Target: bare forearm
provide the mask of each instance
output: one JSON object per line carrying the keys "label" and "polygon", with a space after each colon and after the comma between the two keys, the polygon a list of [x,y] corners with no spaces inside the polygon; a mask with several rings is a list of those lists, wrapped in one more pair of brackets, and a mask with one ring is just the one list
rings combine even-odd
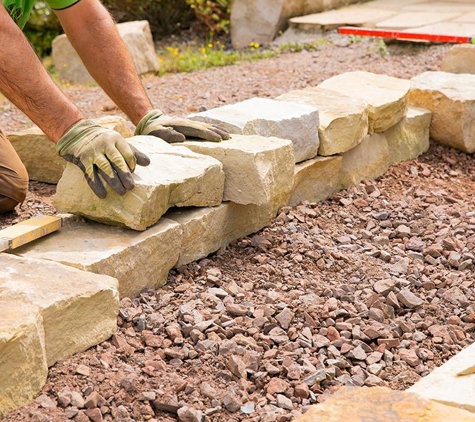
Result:
{"label": "bare forearm", "polygon": [[42,129],[44,133],[54,141],[58,140],[70,127],[83,118],[81,112],[69,101],[52,80],[44,68],[23,34],[10,17],[0,2],[0,91],[22,111],[36,124]]}
{"label": "bare forearm", "polygon": [[134,124],[138,123],[145,114],[152,109],[151,103],[143,88],[141,81],[136,73],[134,65],[126,48],[116,29],[114,22],[105,8],[96,0],[81,0],[79,3],[65,10],[55,11],[69,39],[81,58],[90,73],[93,77],[115,103],[124,111]]}

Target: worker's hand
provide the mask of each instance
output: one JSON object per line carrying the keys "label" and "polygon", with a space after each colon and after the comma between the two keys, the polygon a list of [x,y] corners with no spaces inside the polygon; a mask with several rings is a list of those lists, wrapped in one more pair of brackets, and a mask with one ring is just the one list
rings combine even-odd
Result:
{"label": "worker's hand", "polygon": [[124,195],[127,190],[131,190],[135,185],[132,175],[135,169],[136,164],[143,166],[149,165],[150,161],[146,155],[138,151],[123,138],[119,133],[96,124],[90,120],[83,120],[72,127],[56,144],[57,153],[66,160],[75,164],[82,170],[89,185],[96,195],[101,199],[105,198],[107,194],[101,178],[112,187],[114,191],[120,195]]}
{"label": "worker's hand", "polygon": [[225,130],[217,126],[182,118],[167,116],[163,115],[160,110],[152,110],[144,116],[137,126],[135,131],[135,135],[150,135],[158,137],[169,143],[174,143],[183,142],[188,138],[197,138],[208,141],[218,142],[229,139],[229,133]]}

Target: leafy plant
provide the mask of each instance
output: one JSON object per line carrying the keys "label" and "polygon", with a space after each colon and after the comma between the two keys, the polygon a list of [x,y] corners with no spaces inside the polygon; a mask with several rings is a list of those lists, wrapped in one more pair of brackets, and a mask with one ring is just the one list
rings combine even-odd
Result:
{"label": "leafy plant", "polygon": [[186,0],[186,1],[194,12],[197,19],[210,31],[211,35],[223,33],[228,33],[230,28],[230,12],[231,0]]}

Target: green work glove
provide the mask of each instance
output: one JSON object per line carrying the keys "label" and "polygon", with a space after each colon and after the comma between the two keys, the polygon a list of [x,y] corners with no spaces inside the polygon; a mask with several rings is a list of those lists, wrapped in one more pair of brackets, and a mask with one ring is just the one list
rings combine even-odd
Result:
{"label": "green work glove", "polygon": [[83,120],[72,127],[56,144],[56,150],[61,157],[77,166],[82,170],[89,185],[96,195],[102,199],[106,197],[107,193],[101,178],[112,187],[114,191],[120,195],[124,195],[127,190],[131,190],[135,185],[132,175],[136,165],[146,166],[150,164],[149,158],[129,144],[119,133],[96,124],[90,120]]}
{"label": "green work glove", "polygon": [[173,143],[184,142],[187,137],[192,138],[197,138],[208,141],[218,142],[229,139],[229,133],[225,130],[217,126],[200,122],[193,121],[188,119],[168,116],[163,115],[160,110],[152,110],[143,117],[137,126],[134,135],[150,135],[158,137],[169,143]]}

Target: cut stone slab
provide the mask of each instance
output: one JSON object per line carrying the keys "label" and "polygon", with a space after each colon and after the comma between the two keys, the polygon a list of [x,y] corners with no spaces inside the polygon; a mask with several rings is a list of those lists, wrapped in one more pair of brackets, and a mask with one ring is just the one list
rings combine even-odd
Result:
{"label": "cut stone slab", "polygon": [[[24,130],[11,133],[7,135],[14,148],[27,169],[30,180],[33,180],[48,183],[57,184],[63,173],[67,163],[64,159],[57,154],[55,148],[55,144],[36,126]],[[126,138],[133,136],[125,120],[120,116],[106,116],[98,118],[92,120],[100,125],[116,131]]]}
{"label": "cut stone slab", "polygon": [[348,151],[358,145],[368,133],[368,104],[364,100],[347,96],[339,92],[319,87],[306,88],[306,89],[291,91],[276,98],[277,100],[281,100],[308,105],[315,107],[319,110],[319,125],[318,129],[320,144],[317,155],[328,156]]}
{"label": "cut stone slab", "polygon": [[[150,73],[156,73],[159,69],[159,61],[155,49],[149,23],[146,20],[121,23],[116,25],[118,32],[130,54],[136,70],[139,75]],[[76,51],[72,46],[67,36],[63,34],[55,38],[52,43],[52,55],[55,67],[57,70],[61,81],[73,84],[89,84],[94,83],[94,80],[85,67]]]}
{"label": "cut stone slab", "polygon": [[429,375],[421,379],[408,390],[426,399],[431,399],[443,404],[475,412],[475,344],[472,344],[447,361],[446,363],[432,371]]}
{"label": "cut stone slab", "polygon": [[171,145],[153,136],[138,136],[127,139],[136,148],[149,156],[151,163],[148,167],[137,166],[134,174],[135,188],[122,196],[117,194],[106,184],[107,198],[103,200],[97,198],[87,184],[82,172],[77,166],[69,163],[58,185],[55,201],[56,209],[60,212],[80,215],[92,220],[142,231],[156,223],[165,212],[172,206],[184,207],[189,206],[214,206],[220,204],[223,196],[225,176],[220,162],[211,157],[194,153],[186,147]]}
{"label": "cut stone slab", "polygon": [[[441,66],[441,71],[458,74],[462,73],[471,74],[475,74],[475,45],[469,44],[458,44],[460,45],[455,45],[448,51],[443,60]],[[474,14],[474,24],[475,22],[475,12]]]}
{"label": "cut stone slab", "polygon": [[272,223],[276,213],[270,205],[242,205],[229,202],[216,207],[199,209],[174,209],[167,212],[166,217],[180,224],[183,231],[183,237],[179,260],[176,266],[178,267],[203,258],[236,240],[256,232]]}
{"label": "cut stone slab", "polygon": [[444,1],[446,2],[438,1],[432,1],[428,4],[418,3],[419,4],[405,5],[403,8],[404,11],[425,11],[429,8],[431,12],[452,12],[456,11],[461,13],[473,11],[473,2],[468,2],[466,3],[458,1]]}
{"label": "cut stone slab", "polygon": [[374,25],[378,28],[397,29],[414,28],[426,25],[433,24],[450,20],[458,16],[457,13],[430,12],[426,10],[424,11],[415,11],[398,14],[388,19],[383,20]]}
{"label": "cut stone slab", "polygon": [[465,422],[475,422],[475,415],[467,411],[443,405],[430,400],[426,400],[415,394],[402,391],[394,391],[384,387],[343,387],[323,403],[313,406],[303,415],[295,419],[294,422],[318,422],[322,421],[329,422],[360,422],[364,421],[379,422],[446,422],[450,421]]}
{"label": "cut stone slab", "polygon": [[143,232],[138,232],[116,227],[107,226],[97,223],[85,221],[79,217],[74,221],[67,224],[59,231],[44,239],[40,242],[34,242],[14,250],[15,254],[23,257],[54,261],[92,273],[108,275],[117,279],[119,283],[119,294],[121,298],[128,297],[136,297],[144,288],[158,288],[165,284],[169,270],[175,265],[178,260],[182,236],[182,230],[180,225],[170,220],[162,219],[155,225]]}
{"label": "cut stone slab", "polygon": [[452,22],[474,23],[475,23],[475,12],[471,12],[473,13],[465,13],[457,18],[452,20]]}
{"label": "cut stone slab", "polygon": [[226,129],[232,134],[257,135],[291,140],[294,148],[295,162],[299,162],[315,157],[318,151],[319,145],[318,131],[319,119],[318,109],[307,105],[293,103],[262,98],[254,98],[238,103],[224,106],[188,116],[190,119],[218,125]]}
{"label": "cut stone slab", "polygon": [[293,207],[304,201],[315,202],[320,202],[330,197],[340,189],[340,176],[342,168],[342,156],[334,156],[332,157],[320,157],[297,164],[295,171],[295,179],[293,193],[288,205]]}
{"label": "cut stone slab", "polygon": [[367,102],[369,106],[369,133],[378,132],[383,132],[400,121],[406,115],[410,85],[410,81],[374,73],[362,71],[356,71],[341,74],[328,79],[323,82],[319,86],[323,88],[334,90],[348,96],[361,99]]}
{"label": "cut stone slab", "polygon": [[222,163],[225,174],[225,183],[223,200],[245,205],[251,204],[260,205],[270,204],[277,201],[273,206],[277,208],[287,202],[293,186],[294,166],[295,168],[292,141],[272,137],[268,138],[260,136],[232,135],[231,139],[218,143],[213,142],[189,141],[181,144],[195,152],[213,157]]}
{"label": "cut stone slab", "polygon": [[388,141],[390,166],[400,162],[414,159],[429,149],[430,143],[429,132],[432,114],[429,110],[409,106],[407,114],[401,121],[389,129],[384,133]]}
{"label": "cut stone slab", "polygon": [[0,418],[7,412],[27,403],[35,397],[45,384],[48,372],[44,342],[43,321],[38,307],[34,306],[13,298],[0,299],[0,372],[1,376],[0,389]]}
{"label": "cut stone slab", "polygon": [[2,271],[0,278],[0,301],[19,300],[38,308],[42,318],[45,338],[46,360],[48,366],[75,353],[85,350],[109,338],[116,330],[116,319],[119,307],[118,303],[117,280],[108,276],[94,274],[82,271],[53,262],[34,259],[27,259],[8,254],[0,254],[0,267]]}
{"label": "cut stone slab", "polygon": [[404,30],[404,32],[418,33],[434,35],[444,35],[461,36],[465,36],[469,37],[473,36],[473,23],[453,22],[442,22],[437,24],[427,25],[421,26],[421,27]]}
{"label": "cut stone slab", "polygon": [[446,73],[447,72],[425,72],[411,79],[410,104],[430,110],[433,114],[430,129],[431,138],[445,145],[470,153],[475,153],[475,75]]}
{"label": "cut stone slab", "polygon": [[389,151],[388,142],[384,134],[376,133],[371,135],[367,135],[361,144],[344,154],[342,160],[342,169],[340,179],[340,188],[345,188],[359,184],[361,181],[374,179],[384,174],[389,169]]}

